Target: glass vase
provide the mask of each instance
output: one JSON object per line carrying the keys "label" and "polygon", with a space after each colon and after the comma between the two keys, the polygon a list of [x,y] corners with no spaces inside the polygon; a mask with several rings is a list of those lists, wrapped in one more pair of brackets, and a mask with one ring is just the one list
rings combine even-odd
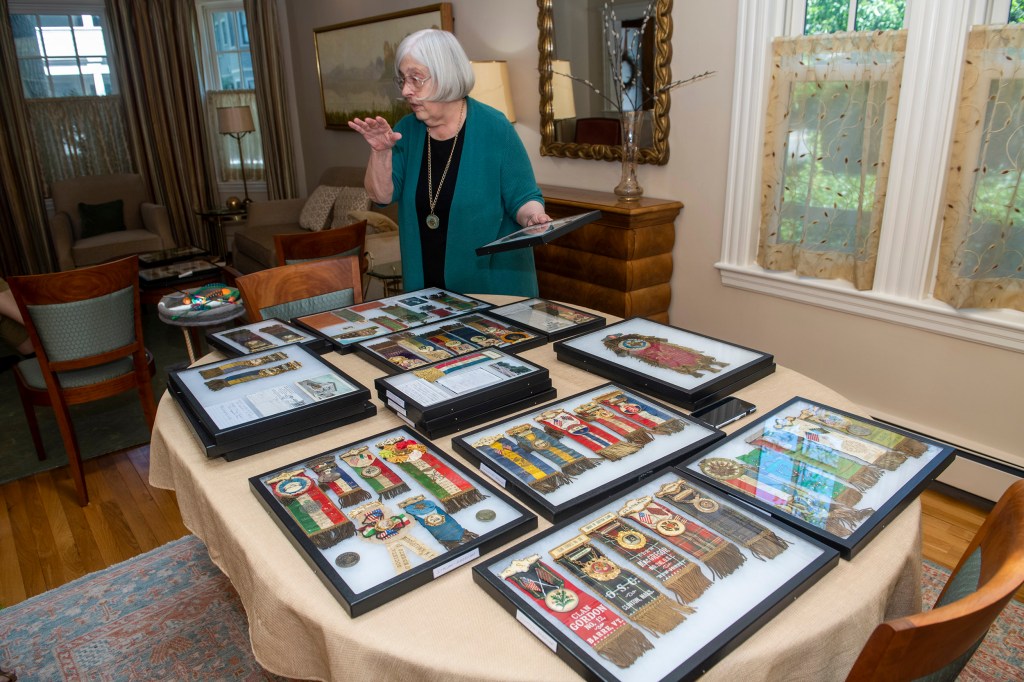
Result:
{"label": "glass vase", "polygon": [[622,135],[622,164],[620,181],[613,191],[621,200],[631,201],[639,199],[643,194],[643,190],[637,179],[637,169],[640,135],[645,113],[641,111],[621,111],[620,120]]}

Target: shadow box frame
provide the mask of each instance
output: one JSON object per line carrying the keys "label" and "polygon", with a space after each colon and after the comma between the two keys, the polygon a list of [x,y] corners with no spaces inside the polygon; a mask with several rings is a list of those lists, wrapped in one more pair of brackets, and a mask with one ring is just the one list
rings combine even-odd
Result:
{"label": "shadow box frame", "polygon": [[[498,417],[526,406],[552,399],[556,393],[546,368],[496,348],[484,348],[479,351],[396,374],[376,378],[374,382],[378,398],[404,421],[429,437],[440,437]],[[478,372],[501,361],[527,368],[527,373],[500,379],[428,404],[423,400],[427,394],[419,389],[452,392],[444,386],[433,388],[444,376]],[[459,363],[448,375],[445,366]],[[476,355],[482,356],[475,362],[468,364]],[[467,382],[466,377],[459,377],[458,382]],[[421,374],[432,374],[434,381]],[[499,376],[494,372],[486,372],[490,376]]]}
{"label": "shadow box frame", "polygon": [[476,248],[475,252],[478,257],[511,250],[515,250],[542,245],[578,229],[603,217],[603,213],[599,210],[592,210],[587,212],[568,216],[547,222],[522,228],[516,231]]}
{"label": "shadow box frame", "polygon": [[[774,559],[759,562],[747,549],[739,551],[747,559],[738,571],[778,567],[772,563],[785,556],[787,563],[801,563],[794,555],[787,557],[785,553],[798,546],[808,556],[799,566],[777,578],[769,591],[725,626],[715,632],[691,654],[680,661],[678,645],[690,641],[691,632],[705,633],[708,629],[700,620],[702,615],[714,609],[715,603],[742,604],[744,600],[735,598],[736,582],[731,583],[734,589],[729,594],[723,593],[733,575],[717,578],[695,602],[696,613],[686,616],[686,622],[659,637],[644,634],[655,649],[641,655],[628,667],[618,668],[612,663],[605,663],[596,652],[566,627],[559,627],[552,618],[543,614],[538,602],[499,576],[514,561],[537,555],[578,591],[584,582],[555,561],[549,551],[563,542],[566,536],[581,535],[583,526],[622,506],[625,502],[642,497],[685,474],[674,468],[665,468],[621,491],[612,499],[599,502],[477,564],[473,570],[474,581],[520,623],[584,679],[611,682],[620,680],[667,681],[698,679],[839,564],[839,555],[835,549],[774,519],[767,518],[736,499],[713,488],[698,491],[745,514],[789,542],[789,546]],[[621,555],[600,544],[599,548],[623,569],[630,571],[671,599],[666,588],[656,586],[657,581]],[[659,670],[640,669],[646,657],[658,652],[660,647],[663,662]],[[617,611],[608,608],[609,612],[630,622]],[[649,537],[659,537],[650,531],[642,530]],[[635,521],[627,520],[632,526],[639,526]]]}
{"label": "shadow box frame", "polygon": [[[491,303],[468,295],[437,287],[427,287],[421,289],[354,304],[331,310],[293,318],[291,323],[325,340],[339,355],[353,352],[357,343],[382,337],[400,331],[407,331],[440,321],[454,319],[463,315],[485,311],[493,307]],[[364,316],[363,314],[397,305],[406,309],[413,314],[425,312],[413,310],[408,304],[402,305],[404,301],[416,298],[425,298],[428,302],[431,295],[448,295],[476,305],[466,310],[458,310],[450,304],[432,310],[444,310],[448,313],[440,316],[435,312],[428,313],[427,319],[410,324],[391,315],[381,316],[404,326],[394,330],[386,328],[377,333],[352,338],[343,342],[324,330],[333,325],[315,326],[312,319],[328,319],[332,316],[339,318],[337,325],[346,325],[345,314]],[[354,320],[347,320],[355,332],[363,326],[361,322]]]}
{"label": "shadow box frame", "polygon": [[[434,4],[317,28],[313,32],[324,127],[328,129],[348,131],[347,122],[353,118],[372,118],[382,115],[393,127],[410,109],[403,103],[397,105],[398,90],[392,81],[392,65],[388,60],[388,48],[395,49],[404,37],[418,30],[432,28],[453,32],[454,25],[451,1]],[[355,106],[337,111],[328,109],[327,90],[356,90],[359,83],[346,74],[371,69],[376,62],[383,65],[382,77],[369,84],[379,97],[394,103],[390,109],[370,108]]]}
{"label": "shadow box frame", "polygon": [[[547,343],[547,335],[537,334],[519,326],[489,315],[487,311],[469,313],[362,341],[355,344],[355,351],[361,356],[389,374],[397,374],[407,370],[391,361],[386,356],[372,348],[373,344],[391,343],[393,345],[410,336],[418,338],[425,334],[436,332],[448,333],[452,331],[442,328],[447,325],[456,324],[467,326],[466,321],[475,318],[504,328],[507,333],[527,336],[519,340],[511,341],[501,341],[479,330],[475,336],[484,335],[494,339],[495,343],[488,345],[481,345],[459,336],[462,343],[477,346],[452,356],[458,357],[487,348],[498,348],[512,354],[538,347]],[[445,349],[435,342],[430,342],[429,349],[452,353],[454,349],[451,345]],[[417,369],[437,361],[417,356],[425,363],[410,369]],[[405,349],[411,354],[416,355],[411,349]]]}
{"label": "shadow box frame", "polygon": [[[740,499],[767,514],[837,549],[845,560],[850,560],[886,527],[946,469],[956,456],[954,447],[936,440],[889,424],[876,421],[811,399],[795,396],[731,434],[725,439],[696,455],[679,466],[685,473],[701,482]],[[897,483],[897,487],[888,494],[879,506],[845,537],[831,532],[785,511],[761,498],[769,493],[767,484],[761,496],[752,495],[705,474],[700,468],[700,463],[708,458],[721,457],[727,448],[738,448],[748,452],[754,445],[736,446],[781,415],[789,415],[794,407],[802,404],[817,407],[835,415],[903,437],[910,438],[937,450],[932,456],[911,474],[907,469]],[[876,483],[862,493],[869,500]],[[833,482],[843,484],[843,480],[823,474]],[[881,478],[898,473],[898,469],[894,471],[885,471]],[[863,500],[848,506],[858,509]],[[879,487],[873,494],[880,497],[883,493]]]}
{"label": "shadow box frame", "polygon": [[[207,332],[206,339],[209,345],[215,348],[229,357],[238,357],[291,344],[298,344],[317,354],[321,355],[331,350],[331,344],[322,337],[278,318],[268,318],[256,322],[246,323],[230,329],[223,329]],[[228,336],[241,331],[248,331],[270,345],[266,348],[254,350],[245,347],[240,343]],[[287,341],[262,331],[272,325],[280,325],[287,331],[301,336],[301,338]]]}
{"label": "shadow box frame", "polygon": [[[371,399],[370,391],[351,376],[321,359],[318,355],[299,344],[290,344],[239,358],[229,358],[168,372],[167,383],[172,396],[178,403],[207,457],[235,458],[262,451],[298,438],[299,434],[311,435],[377,414]],[[233,425],[219,426],[208,408],[216,404],[236,403],[258,389],[262,393],[301,381],[325,375],[333,374],[352,388],[342,394],[319,399],[307,394],[313,402],[246,420]],[[285,357],[267,365],[273,365],[284,360],[301,362],[302,373],[294,376],[284,373],[275,377],[278,381],[258,385],[245,383],[238,387],[237,397],[226,394],[227,399],[212,403],[197,396],[190,384],[199,385],[206,383],[202,371],[246,361],[254,361],[281,352]],[[283,399],[284,393],[279,391],[269,399]],[[250,401],[244,407],[256,415]]]}
{"label": "shadow box frame", "polygon": [[[602,316],[556,301],[539,297],[532,297],[515,302],[491,308],[488,314],[540,334],[546,335],[549,342],[566,338],[597,330],[605,327],[607,320]],[[537,309],[537,305],[545,305],[560,309],[570,315],[576,315],[588,318],[587,320],[578,323],[559,315]],[[535,312],[524,311],[525,315],[519,313],[525,306],[530,306]],[[560,328],[552,328],[552,324],[559,325],[564,323],[568,325]],[[551,323],[544,322],[551,319]]]}
{"label": "shadow box frame", "polygon": [[[536,516],[510,496],[497,489],[482,477],[474,475],[464,464],[429,440],[402,425],[267,471],[249,478],[250,489],[293,547],[350,616],[356,618],[446,574],[536,529],[538,524]],[[491,504],[502,503],[513,518],[477,537],[363,590],[357,591],[337,573],[340,566],[326,559],[328,552],[320,550],[304,533],[292,515],[288,513],[262,480],[276,473],[288,471],[326,456],[340,454],[360,445],[389,437],[403,437],[417,441],[485,495],[483,500],[452,514],[478,511],[477,506],[491,500]],[[352,505],[336,506],[356,524],[350,513],[362,504],[380,502],[391,512],[397,511],[403,494],[387,499],[375,496]],[[336,547],[350,540],[359,541],[357,554],[368,553],[359,538],[354,536],[339,541],[330,552],[348,549]],[[431,534],[426,531],[414,520],[409,519],[413,528],[422,539]],[[363,480],[348,467],[346,471],[354,481]],[[399,468],[396,464],[387,463],[393,471]],[[407,475],[400,475],[403,480],[411,478]],[[466,524],[467,519],[455,519]]]}
{"label": "shadow box frame", "polygon": [[[510,492],[543,518],[555,524],[560,523],[596,501],[615,494],[656,471],[680,462],[724,438],[724,432],[648,396],[638,395],[632,389],[609,382],[538,406],[502,419],[493,421],[482,427],[452,438],[452,447],[499,485]],[[559,502],[554,501],[546,494],[532,488],[529,484],[519,480],[509,468],[475,446],[474,442],[525,422],[543,431],[544,427],[534,421],[534,417],[552,409],[562,407],[568,410],[588,397],[598,396],[613,391],[622,391],[630,398],[684,423],[684,428],[679,432],[653,436],[652,443],[657,443],[662,453],[644,459],[630,459],[641,453],[642,449],[617,461],[603,461],[592,469],[576,475],[571,483],[563,484],[564,493],[579,493]],[[616,467],[623,472],[602,483],[592,484],[588,490],[572,488],[589,474],[589,478],[604,477],[609,470],[601,467]],[[569,448],[591,459],[595,454],[584,455],[585,447]],[[617,438],[626,443],[624,435],[612,433]],[[696,439],[689,439],[695,429],[699,435]],[[679,441],[678,446],[673,445],[672,440]]]}
{"label": "shadow box frame", "polygon": [[[693,411],[731,394],[773,373],[776,367],[772,354],[743,346],[689,330],[639,317],[632,317],[587,334],[582,334],[555,342],[553,347],[558,360]],[[601,342],[593,340],[600,334],[641,334],[645,336],[658,335],[654,340],[680,347],[690,356],[695,349],[703,358],[693,377],[661,367],[654,367],[632,356],[621,357],[609,348],[597,349]],[[715,356],[707,355],[705,350],[692,346],[716,347],[722,352],[744,358],[736,367],[720,367],[718,373],[709,369],[720,363]],[[594,346],[596,351],[579,348],[583,344]],[[688,378],[693,378],[693,386],[679,385],[687,382]]]}

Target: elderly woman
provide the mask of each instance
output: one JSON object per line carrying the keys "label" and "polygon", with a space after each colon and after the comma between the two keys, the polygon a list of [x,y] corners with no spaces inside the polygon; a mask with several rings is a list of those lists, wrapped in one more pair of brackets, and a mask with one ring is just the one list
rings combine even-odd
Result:
{"label": "elderly woman", "polygon": [[450,32],[428,29],[409,34],[397,48],[395,80],[413,111],[392,128],[382,117],[351,120],[349,126],[362,134],[372,149],[364,182],[369,196],[380,205],[400,201],[399,220],[404,283],[407,291],[433,285],[461,292],[537,295],[537,282],[531,249],[521,249],[480,257],[475,254],[475,248],[519,229],[549,221],[527,155],[519,136],[501,112],[468,97],[475,81],[469,60],[456,38]]}

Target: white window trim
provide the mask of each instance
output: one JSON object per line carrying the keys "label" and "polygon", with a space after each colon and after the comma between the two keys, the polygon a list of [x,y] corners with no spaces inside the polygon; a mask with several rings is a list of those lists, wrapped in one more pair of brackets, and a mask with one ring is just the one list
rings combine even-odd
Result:
{"label": "white window trim", "polygon": [[[787,0],[739,3],[733,106],[721,260],[717,264],[723,285],[881,320],[1006,349],[1024,352],[1024,313],[1007,310],[958,310],[931,297],[938,240],[941,202],[968,26],[1003,2],[999,0],[980,1],[976,5],[969,0],[907,0],[907,26],[925,26],[909,32],[894,145],[873,291],[858,291],[844,281],[812,279],[766,270],[755,263],[759,233],[764,117],[767,101],[772,39],[793,22],[793,9]],[[945,37],[957,36],[952,43]]]}

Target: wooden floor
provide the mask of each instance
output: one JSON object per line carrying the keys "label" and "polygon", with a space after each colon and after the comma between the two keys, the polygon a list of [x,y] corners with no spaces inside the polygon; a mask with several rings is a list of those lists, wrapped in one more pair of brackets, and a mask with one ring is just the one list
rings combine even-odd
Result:
{"label": "wooden floor", "polygon": [[[189,533],[182,523],[173,493],[151,487],[148,482],[149,448],[146,446],[85,461],[85,470],[91,502],[85,509],[78,506],[66,467],[0,486],[0,606],[9,606],[82,576],[150,550]],[[924,557],[947,567],[954,566],[985,517],[985,511],[930,490],[923,493],[923,551]]]}

